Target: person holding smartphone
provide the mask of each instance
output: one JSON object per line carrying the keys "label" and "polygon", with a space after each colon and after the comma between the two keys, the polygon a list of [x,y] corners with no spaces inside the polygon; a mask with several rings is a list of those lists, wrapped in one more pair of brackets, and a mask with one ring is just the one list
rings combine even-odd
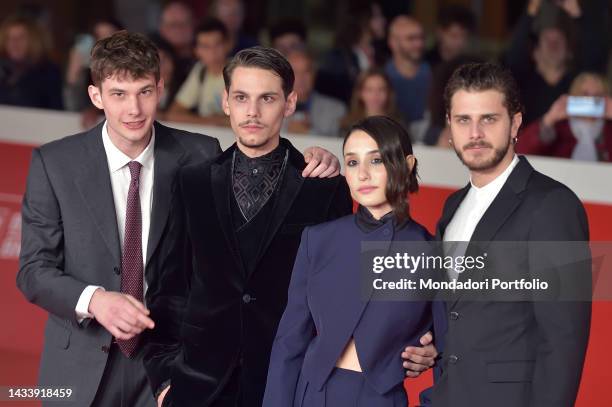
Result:
{"label": "person holding smartphone", "polygon": [[604,78],[598,74],[585,72],[577,76],[571,84],[569,95],[563,95],[559,97],[542,117],[528,125],[519,135],[519,141],[516,146],[517,153],[524,154],[532,154],[566,158],[587,161],[612,161],[612,99],[609,93],[609,87]]}

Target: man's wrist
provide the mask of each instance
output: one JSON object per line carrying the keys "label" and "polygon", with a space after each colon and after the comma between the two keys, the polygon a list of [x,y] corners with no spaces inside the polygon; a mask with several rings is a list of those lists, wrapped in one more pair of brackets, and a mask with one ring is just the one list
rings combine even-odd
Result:
{"label": "man's wrist", "polygon": [[80,323],[85,319],[94,317],[89,308],[92,298],[96,290],[100,289],[103,290],[105,289],[101,286],[89,285],[83,291],[80,296],[76,305],[75,309],[77,320]]}

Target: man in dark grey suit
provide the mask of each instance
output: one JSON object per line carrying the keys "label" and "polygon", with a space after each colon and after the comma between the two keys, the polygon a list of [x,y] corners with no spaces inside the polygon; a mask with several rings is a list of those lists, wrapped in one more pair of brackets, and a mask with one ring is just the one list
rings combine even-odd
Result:
{"label": "man in dark grey suit", "polygon": [[470,171],[470,183],[447,199],[437,230],[437,238],[446,242],[467,242],[461,251],[467,254],[489,254],[484,273],[449,272],[448,279],[461,283],[471,279],[482,281],[495,277],[509,281],[522,277],[541,277],[551,290],[520,292],[493,293],[493,289],[478,291],[455,290],[446,297],[447,332],[434,332],[444,337],[440,366],[443,373],[434,386],[430,405],[443,407],[484,406],[509,407],[521,406],[542,407],[573,406],[577,395],[589,336],[591,307],[591,276],[588,223],[583,205],[572,191],[564,185],[536,171],[525,158],[516,156],[514,149],[522,119],[522,109],[516,83],[508,71],[494,64],[467,64],[457,69],[447,84],[445,97],[452,144],[458,157]]}
{"label": "man in dark grey suit", "polygon": [[[23,205],[22,249],[17,284],[28,299],[49,312],[39,376],[39,386],[71,388],[74,395],[68,400],[54,399],[52,405],[89,406],[155,406],[142,363],[142,345],[147,339],[147,329],[154,329],[155,323],[149,317],[144,298],[148,285],[155,283],[154,266],[165,259],[157,246],[165,232],[174,176],[180,166],[213,158],[221,151],[218,141],[210,137],[169,128],[155,122],[155,114],[163,89],[159,71],[159,56],[153,43],[143,36],[123,31],[97,43],[92,51],[92,76],[94,83],[88,90],[95,107],[105,110],[106,121],[89,131],[47,144],[34,150]],[[337,172],[338,165],[328,153],[313,149],[307,172],[312,176]]]}

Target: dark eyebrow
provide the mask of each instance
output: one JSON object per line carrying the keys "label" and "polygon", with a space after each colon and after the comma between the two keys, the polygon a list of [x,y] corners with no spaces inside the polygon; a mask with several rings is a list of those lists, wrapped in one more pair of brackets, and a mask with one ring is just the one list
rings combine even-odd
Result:
{"label": "dark eyebrow", "polygon": [[147,85],[146,85],[139,89],[141,90],[138,91],[143,91],[145,90],[152,89],[154,86],[151,84]]}
{"label": "dark eyebrow", "polygon": [[[279,96],[280,94],[279,92],[269,91],[267,92],[265,92],[260,95],[256,96],[258,97],[273,96]],[[248,93],[244,91],[238,89],[231,91],[232,96],[233,95],[239,94],[244,95],[248,95]]]}
{"label": "dark eyebrow", "polygon": [[[485,114],[481,114],[480,117],[487,118],[496,118],[500,116],[502,114],[498,113],[483,113]],[[465,118],[469,119],[470,117],[470,115],[466,114],[456,114],[451,117],[456,118]]]}
{"label": "dark eyebrow", "polygon": [[[374,154],[379,153],[379,150],[371,150],[366,153],[366,155],[370,155]],[[344,156],[357,155],[356,153],[352,152],[348,152],[344,154]]]}
{"label": "dark eyebrow", "polygon": [[110,87],[109,92],[120,92],[125,93],[125,90],[124,89],[116,88],[111,88]]}

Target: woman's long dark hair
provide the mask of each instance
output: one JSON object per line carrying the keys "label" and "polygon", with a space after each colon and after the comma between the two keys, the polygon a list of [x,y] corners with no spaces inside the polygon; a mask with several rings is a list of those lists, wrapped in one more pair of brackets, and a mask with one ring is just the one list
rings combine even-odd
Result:
{"label": "woman's long dark hair", "polygon": [[410,218],[409,209],[408,194],[418,191],[417,168],[416,157],[414,166],[411,171],[408,167],[406,160],[406,156],[414,154],[409,134],[403,126],[396,121],[386,116],[372,116],[364,119],[351,126],[344,139],[343,147],[353,131],[360,130],[371,136],[377,144],[383,163],[387,172],[387,183],[385,193],[387,200],[392,206],[395,218],[400,223]]}

